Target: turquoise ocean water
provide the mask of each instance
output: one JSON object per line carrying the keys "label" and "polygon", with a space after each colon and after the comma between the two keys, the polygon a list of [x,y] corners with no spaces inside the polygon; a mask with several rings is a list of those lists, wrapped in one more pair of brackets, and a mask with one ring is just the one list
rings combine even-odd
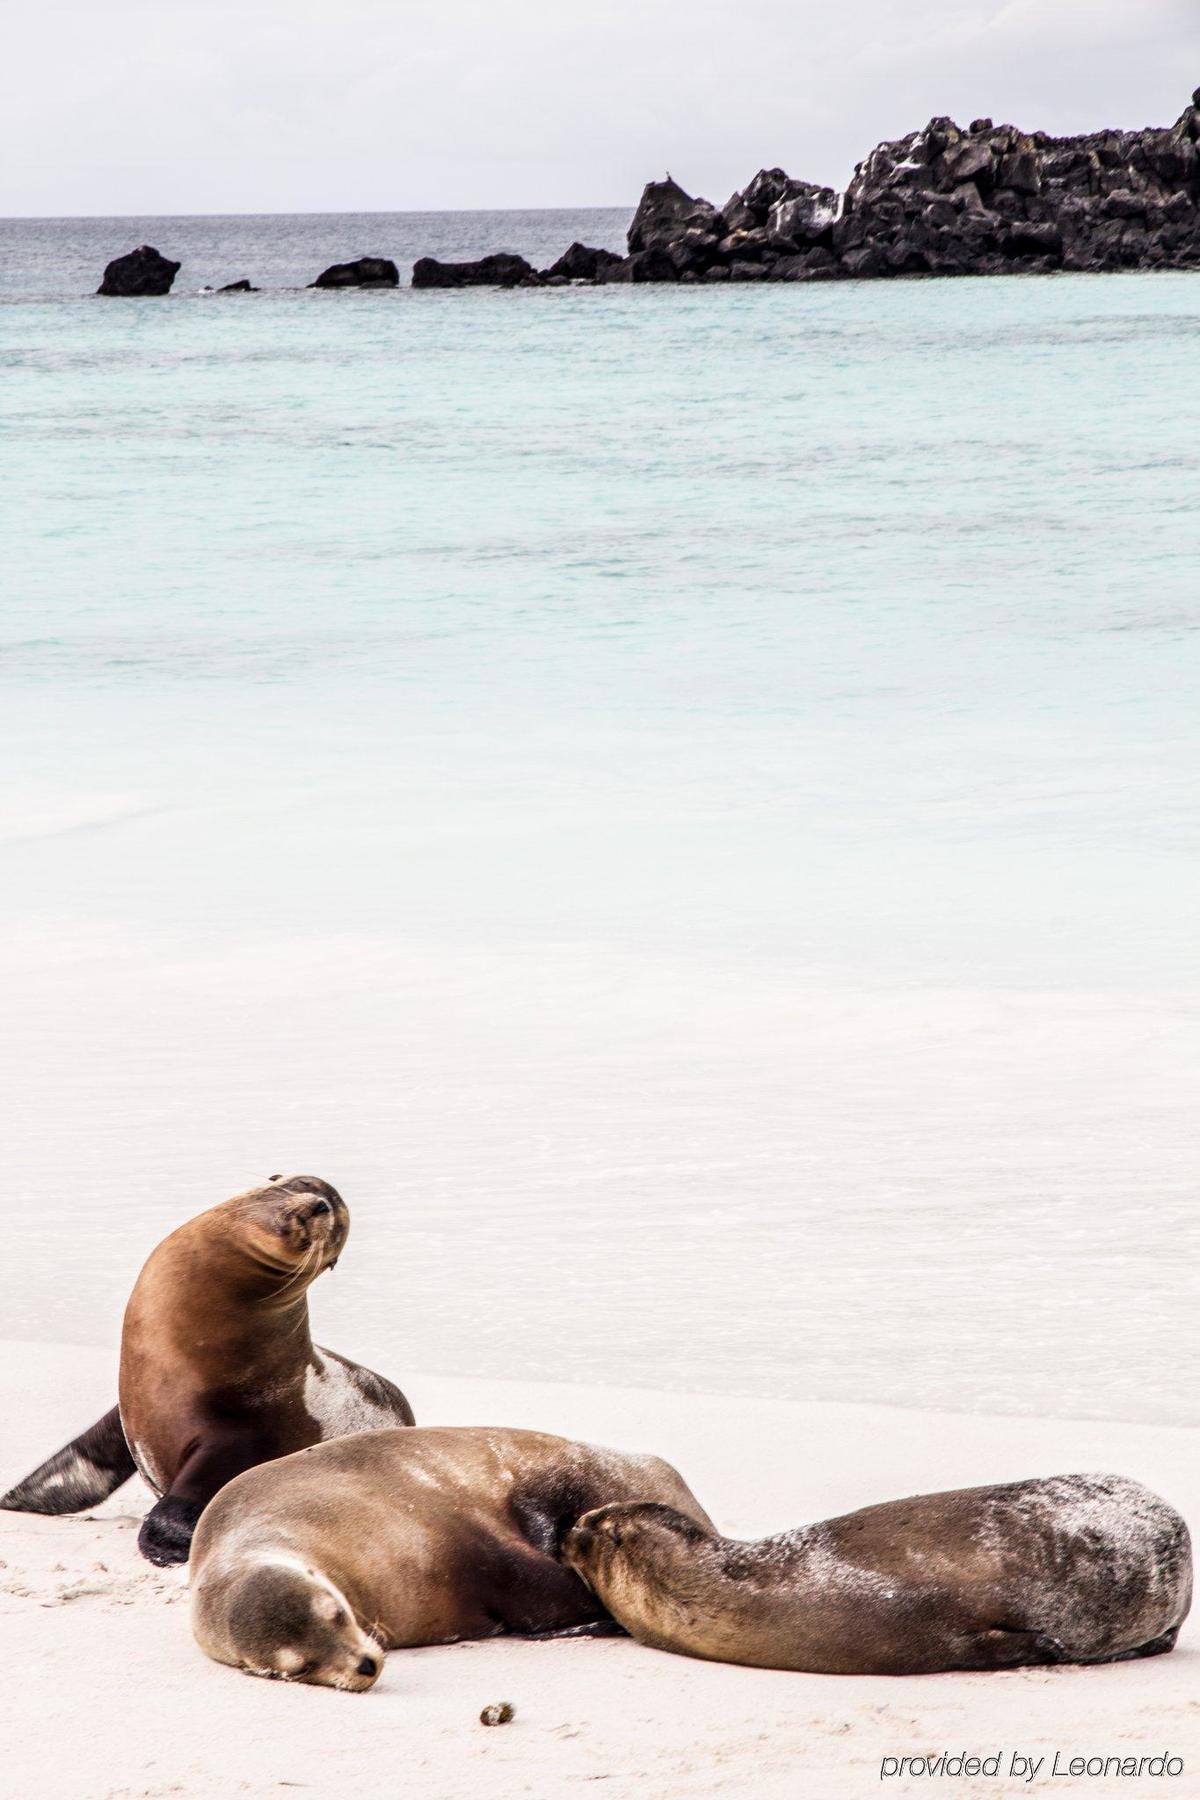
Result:
{"label": "turquoise ocean water", "polygon": [[[0,1089],[12,1267],[0,1335],[109,1343],[140,1256],[179,1217],[275,1170],[311,1168],[341,1185],[356,1217],[349,1253],[313,1301],[325,1337],[388,1366],[1003,1410],[1195,1422],[1200,677],[1200,278],[1177,275],[745,288],[314,294],[298,285],[343,255],[522,251],[544,264],[574,239],[620,244],[624,212],[261,220],[15,221],[0,226],[0,752]],[[170,300],[109,303],[88,297],[108,256],[145,240],[185,264]],[[270,291],[223,300],[196,290],[245,275]]]}

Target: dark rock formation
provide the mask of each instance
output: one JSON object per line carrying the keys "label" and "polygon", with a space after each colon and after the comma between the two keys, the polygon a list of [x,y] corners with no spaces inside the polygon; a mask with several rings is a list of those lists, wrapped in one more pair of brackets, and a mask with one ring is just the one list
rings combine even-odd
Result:
{"label": "dark rock formation", "polygon": [[333,265],[326,269],[309,286],[313,288],[377,288],[398,286],[399,274],[396,264],[388,258],[363,257],[351,262]]}
{"label": "dark rock formation", "polygon": [[[966,128],[937,117],[921,130],[877,146],[857,169],[845,194],[791,177],[781,168],[762,170],[721,208],[689,194],[671,177],[647,184],[629,229],[627,257],[576,243],[540,276],[519,255],[492,255],[473,263],[445,264],[423,257],[413,269],[414,287],[505,286],[587,283],[820,281],[922,274],[981,274],[1139,268],[1200,268],[1200,88],[1173,127],[1056,138],[979,118]],[[329,279],[361,264],[327,271],[318,285],[344,285]]]}
{"label": "dark rock formation", "polygon": [[566,281],[594,282],[603,278],[603,271],[613,268],[623,260],[616,253],[603,249],[586,246],[575,241],[569,248],[544,274],[544,280],[556,283],[560,277]]}
{"label": "dark rock formation", "polygon": [[602,271],[598,279],[604,283],[637,283],[675,281],[680,278],[681,269],[666,249],[654,247],[638,251],[623,259],[619,259]]}
{"label": "dark rock formation", "polygon": [[834,190],[805,183],[795,183],[791,186],[797,190],[780,198],[768,211],[763,228],[770,246],[787,252],[818,245],[831,246],[833,229],[839,210],[838,198]]}
{"label": "dark rock formation", "polygon": [[455,288],[467,286],[496,286],[506,288],[525,285],[539,285],[541,277],[524,258],[510,253],[495,253],[474,262],[458,263],[443,263],[431,257],[420,258],[413,267],[412,285],[416,288]]}
{"label": "dark rock formation", "polygon": [[101,284],[97,291],[99,295],[126,297],[166,295],[170,290],[175,276],[181,265],[164,257],[153,247],[144,245],[110,262],[106,267]]}
{"label": "dark rock formation", "polygon": [[695,232],[714,241],[722,235],[720,216],[709,201],[691,198],[669,175],[664,182],[651,182],[646,186],[628,232],[627,242],[631,255],[657,249],[669,251],[687,232]]}
{"label": "dark rock formation", "polygon": [[629,256],[573,278],[601,281],[800,281],[924,274],[980,274],[1140,268],[1200,268],[1200,95],[1199,89],[1174,127],[1057,138],[980,118],[965,129],[943,117],[897,141],[881,143],[859,167],[845,195],[794,179],[778,168],[763,171],[719,209],[668,179],[647,185],[628,233]]}
{"label": "dark rock formation", "polygon": [[246,279],[242,279],[223,286],[217,289],[217,293],[255,293],[261,290]]}
{"label": "dark rock formation", "polygon": [[1192,106],[1171,129],[1101,133],[1060,139],[982,120],[966,132],[944,117],[899,141],[881,144],[856,171],[833,234],[834,249],[852,272],[876,274],[930,273],[1001,273],[1023,268],[1098,271],[1134,267],[1200,267],[1200,108]]}

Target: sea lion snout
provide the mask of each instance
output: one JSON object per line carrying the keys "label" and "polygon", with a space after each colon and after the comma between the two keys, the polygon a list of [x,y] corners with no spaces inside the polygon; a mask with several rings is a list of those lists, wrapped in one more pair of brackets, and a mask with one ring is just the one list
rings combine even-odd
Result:
{"label": "sea lion snout", "polygon": [[704,1541],[709,1534],[697,1523],[674,1507],[658,1502],[612,1502],[583,1515],[564,1540],[564,1557],[574,1567],[608,1551],[620,1549],[628,1537],[639,1542],[645,1537],[674,1538],[691,1545]]}
{"label": "sea lion snout", "polygon": [[215,1655],[260,1676],[362,1693],[375,1684],[383,1667],[383,1649],[360,1625],[344,1595],[316,1567],[309,1568],[286,1552],[249,1568],[229,1584],[216,1578],[209,1593],[202,1575],[193,1599],[197,1617],[211,1610]]}
{"label": "sea lion snout", "polygon": [[287,1265],[304,1264],[309,1278],[336,1264],[349,1233],[349,1210],[336,1188],[316,1176],[275,1177],[262,1188],[251,1190],[237,1199],[235,1206],[265,1249],[269,1242],[272,1259],[277,1246]]}
{"label": "sea lion snout", "polygon": [[606,1547],[619,1547],[621,1540],[619,1521],[613,1516],[614,1508],[600,1507],[586,1513],[568,1530],[563,1539],[561,1552],[563,1560],[578,1573],[584,1573],[589,1562]]}

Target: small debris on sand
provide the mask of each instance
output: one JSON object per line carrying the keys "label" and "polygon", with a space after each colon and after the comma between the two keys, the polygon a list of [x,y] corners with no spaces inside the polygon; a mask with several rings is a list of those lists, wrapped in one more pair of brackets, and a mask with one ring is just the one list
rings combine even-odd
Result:
{"label": "small debris on sand", "polygon": [[511,1722],[515,1715],[515,1707],[510,1703],[506,1701],[498,1703],[493,1703],[484,1707],[480,1714],[480,1722],[485,1726],[497,1726]]}

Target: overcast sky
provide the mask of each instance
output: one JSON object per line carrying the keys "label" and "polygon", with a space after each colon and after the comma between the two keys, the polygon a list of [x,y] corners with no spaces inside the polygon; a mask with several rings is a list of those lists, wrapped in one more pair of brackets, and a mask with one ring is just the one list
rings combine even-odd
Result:
{"label": "overcast sky", "polygon": [[945,112],[965,122],[978,115],[1062,132],[1173,121],[1200,82],[1200,0],[628,0],[200,0],[28,0],[8,12],[0,77],[0,211],[3,215],[392,210],[632,203],[645,180],[668,169],[687,186],[719,202],[765,164],[840,187],[873,144]]}

